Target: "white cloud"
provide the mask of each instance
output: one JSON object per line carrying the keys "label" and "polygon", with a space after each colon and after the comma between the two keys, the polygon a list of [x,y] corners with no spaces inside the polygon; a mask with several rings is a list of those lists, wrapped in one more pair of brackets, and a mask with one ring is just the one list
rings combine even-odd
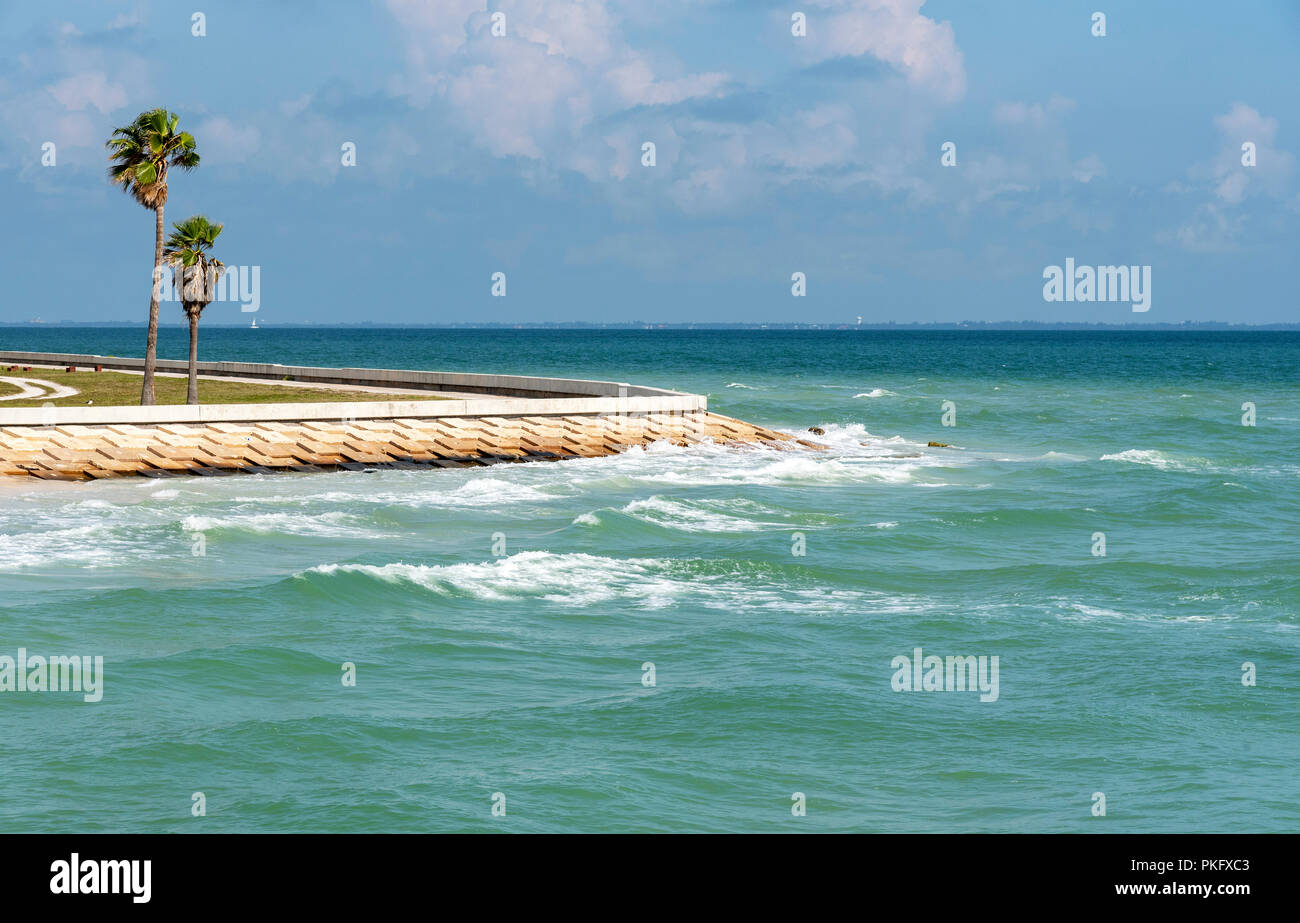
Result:
{"label": "white cloud", "polygon": [[892,65],[902,72],[910,82],[950,102],[964,96],[966,82],[963,57],[957,45],[951,24],[935,21],[919,13],[926,0],[809,0],[806,4],[812,10],[808,15],[807,37],[803,39],[815,60],[869,55]]}
{"label": "white cloud", "polygon": [[646,105],[668,105],[694,98],[715,96],[721,91],[727,80],[726,74],[708,73],[691,75],[673,80],[657,80],[649,64],[641,54],[632,51],[629,62],[612,68],[605,75],[627,106]]}
{"label": "white cloud", "polygon": [[[150,78],[150,61],[129,49],[90,39],[72,23],[53,22],[39,36],[11,37],[23,50],[5,59],[0,86],[0,160],[6,168],[15,166],[24,180],[56,185],[71,182],[86,170],[101,175],[105,164],[102,144],[116,125],[122,124],[124,115],[137,111],[128,107],[156,85]],[[41,165],[42,147],[47,141],[56,144],[58,170],[50,170]]]}
{"label": "white cloud", "polygon": [[65,78],[47,88],[59,103],[69,110],[77,111],[85,109],[88,105],[93,106],[102,113],[109,114],[125,105],[128,97],[124,89],[119,85],[108,80],[103,72],[83,72]]}
{"label": "white cloud", "polygon": [[[1199,205],[1190,219],[1165,238],[1172,238],[1186,249],[1198,252],[1232,250],[1247,226],[1246,217],[1238,212],[1250,198],[1272,199],[1284,205],[1288,202],[1295,163],[1293,155],[1277,146],[1278,121],[1239,101],[1228,112],[1213,118],[1219,134],[1219,147],[1213,157],[1190,168],[1187,174],[1201,189],[1208,200]],[[1243,145],[1248,143],[1255,146],[1255,166],[1247,166],[1243,161]]]}
{"label": "white cloud", "polygon": [[[1276,118],[1265,117],[1248,105],[1238,102],[1226,114],[1215,117],[1214,123],[1220,134],[1222,146],[1210,165],[1194,169],[1193,174],[1210,175],[1215,186],[1215,195],[1227,205],[1240,204],[1249,194],[1260,193],[1282,194],[1294,168],[1294,158],[1290,153],[1276,148],[1277,122]],[[1254,143],[1256,150],[1256,166],[1248,167],[1242,163],[1243,153],[1242,144]]]}
{"label": "white cloud", "polygon": [[1072,172],[1073,178],[1082,183],[1088,183],[1094,178],[1105,175],[1105,166],[1096,154],[1089,154],[1075,163]]}
{"label": "white cloud", "polygon": [[[606,0],[503,0],[492,8],[505,14],[505,36],[491,35],[492,21],[484,4],[460,0],[387,0],[388,8],[407,31],[408,77],[397,90],[419,106],[436,99],[448,102],[459,125],[495,156],[521,156],[555,168],[591,167],[592,150],[582,136],[595,121],[641,106],[661,106],[718,94],[728,79],[722,73],[666,74],[654,67],[649,57],[628,45]],[[618,175],[619,168],[612,164],[598,173]]]}
{"label": "white cloud", "polygon": [[430,58],[437,59],[453,53],[465,43],[464,25],[473,13],[486,11],[486,4],[481,0],[387,0],[388,9],[409,32],[409,45],[413,52],[419,51]]}
{"label": "white cloud", "polygon": [[994,109],[993,118],[996,123],[1004,125],[1022,125],[1043,126],[1053,122],[1057,116],[1070,112],[1076,107],[1073,100],[1053,94],[1046,103],[1025,103],[1017,101],[999,103]]}
{"label": "white cloud", "polygon": [[[1245,227],[1245,220],[1243,216],[1231,214],[1221,206],[1214,203],[1207,203],[1199,208],[1193,218],[1175,231],[1173,237],[1183,248],[1193,252],[1221,252],[1237,249],[1236,239]],[[1167,239],[1168,235],[1161,235],[1161,239]]]}
{"label": "white cloud", "polygon": [[238,124],[225,117],[217,116],[208,118],[200,123],[194,133],[202,143],[200,150],[205,162],[244,162],[256,152],[260,144],[260,134],[257,128],[247,123]]}
{"label": "white cloud", "polygon": [[1067,116],[1075,110],[1077,104],[1071,99],[1054,94],[1044,102],[1005,101],[997,104],[992,111],[992,122],[999,130],[1003,143],[997,151],[973,152],[967,160],[966,172],[973,184],[976,201],[983,201],[1003,195],[1030,192],[1042,184],[1075,181],[1086,184],[1106,173],[1105,165],[1095,152],[1079,158],[1071,153],[1066,125]]}
{"label": "white cloud", "polygon": [[[617,0],[501,0],[490,7],[506,15],[506,36],[493,37],[487,4],[468,0],[387,0],[388,8],[407,32],[407,73],[394,90],[418,106],[446,105],[451,122],[496,157],[523,157],[550,170],[577,170],[589,178],[626,181],[639,166],[640,144],[647,139],[657,142],[660,173],[671,171],[668,197],[686,208],[718,206],[753,191],[756,171],[777,171],[780,180],[852,164],[863,157],[864,133],[896,154],[888,169],[871,168],[873,181],[912,187],[895,165],[910,158],[898,135],[920,142],[917,118],[909,111],[929,98],[950,101],[965,92],[965,73],[950,25],[919,15],[922,0],[810,0],[809,36],[795,47],[814,61],[838,57],[870,55],[894,65],[918,98],[901,100],[898,86],[883,98],[859,87],[850,102],[831,98],[813,107],[778,106],[782,111],[743,123],[676,113],[671,123],[659,118],[653,109],[728,95],[733,79],[721,71],[689,72],[669,56],[633,46],[624,33]],[[876,126],[881,117],[866,100],[872,99],[904,126]]]}

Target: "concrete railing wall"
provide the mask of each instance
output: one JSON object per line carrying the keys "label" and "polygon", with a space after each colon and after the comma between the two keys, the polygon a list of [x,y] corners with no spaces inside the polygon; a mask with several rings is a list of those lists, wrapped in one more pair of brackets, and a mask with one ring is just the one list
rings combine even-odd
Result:
{"label": "concrete railing wall", "polygon": [[[438,391],[442,390],[530,398],[624,397],[665,397],[680,394],[669,390],[609,381],[410,370],[311,367],[239,362],[199,362],[198,371],[201,375],[279,380],[289,379],[306,383],[356,385]],[[97,365],[110,370],[143,371],[145,359],[82,354],[0,351],[0,364],[93,367]],[[187,361],[158,359],[157,371],[187,373]]]}

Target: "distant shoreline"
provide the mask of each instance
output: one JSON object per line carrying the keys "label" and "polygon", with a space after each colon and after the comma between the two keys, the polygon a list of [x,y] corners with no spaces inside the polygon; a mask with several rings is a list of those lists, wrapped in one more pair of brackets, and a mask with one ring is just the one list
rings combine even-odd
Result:
{"label": "distant shoreline", "polygon": [[[784,331],[927,331],[931,330],[1025,332],[1064,331],[1096,331],[1167,332],[1190,331],[1239,332],[1300,331],[1300,323],[1276,324],[1241,324],[1221,322],[1143,323],[1126,324],[1015,322],[992,322],[876,323],[871,324],[809,323],[671,323],[645,322],[607,323],[564,322],[542,323],[474,323],[452,324],[408,323],[336,323],[273,322],[259,325],[258,329],[358,330],[375,329],[429,329],[502,331],[509,330],[640,331],[657,330],[690,331],[761,330]],[[0,329],[78,329],[145,328],[145,322],[106,321],[102,322],[30,322],[0,322]],[[205,323],[203,328],[248,329],[246,324]],[[160,323],[159,328],[186,329],[185,325]]]}

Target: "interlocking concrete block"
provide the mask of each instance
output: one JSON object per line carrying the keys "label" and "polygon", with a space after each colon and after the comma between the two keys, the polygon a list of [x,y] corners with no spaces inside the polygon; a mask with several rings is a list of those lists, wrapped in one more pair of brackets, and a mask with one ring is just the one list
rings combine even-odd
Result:
{"label": "interlocking concrete block", "polygon": [[313,470],[342,467],[359,469],[371,466],[441,467],[607,455],[666,439],[680,445],[703,441],[781,449],[798,447],[821,450],[824,446],[707,411],[652,407],[638,412],[608,412],[597,400],[588,413],[568,413],[573,402],[546,413],[547,401],[513,401],[532,405],[533,412],[512,413],[490,412],[478,417],[382,417],[375,419],[316,419],[241,421],[78,424],[7,426],[0,428],[0,475],[66,479],[103,478],[136,473],[155,477],[186,472],[210,475],[240,471]]}

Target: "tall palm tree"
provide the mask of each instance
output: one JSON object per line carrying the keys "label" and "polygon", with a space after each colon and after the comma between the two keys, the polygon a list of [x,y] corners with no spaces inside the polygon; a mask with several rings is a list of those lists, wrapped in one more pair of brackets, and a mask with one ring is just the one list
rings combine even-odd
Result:
{"label": "tall palm tree", "polygon": [[187,404],[198,404],[197,369],[197,351],[198,321],[203,310],[216,297],[216,282],[224,271],[224,263],[212,257],[210,252],[224,225],[211,223],[205,216],[196,215],[174,225],[163,251],[163,259],[172,266],[176,288],[180,295],[181,304],[189,322],[189,355]]}
{"label": "tall palm tree", "polygon": [[188,171],[198,167],[200,159],[193,136],[178,129],[178,116],[160,108],[143,112],[128,126],[115,129],[106,145],[110,153],[109,179],[143,206],[155,212],[155,252],[141,405],[155,404],[154,379],[157,357],[157,332],[163,257],[164,209],[168,194],[167,174],[172,166]]}

